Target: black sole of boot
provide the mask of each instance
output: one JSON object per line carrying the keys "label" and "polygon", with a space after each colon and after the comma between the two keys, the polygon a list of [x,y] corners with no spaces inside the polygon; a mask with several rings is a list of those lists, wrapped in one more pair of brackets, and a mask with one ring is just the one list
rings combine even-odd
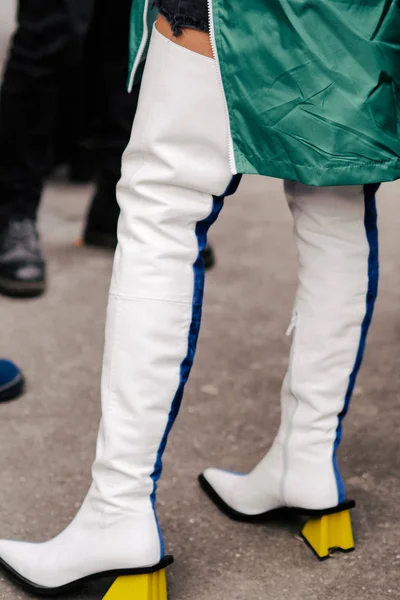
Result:
{"label": "black sole of boot", "polygon": [[34,282],[21,282],[15,281],[0,277],[0,294],[2,294],[10,297],[21,298],[33,298],[41,295],[45,292],[46,288],[46,281]]}
{"label": "black sole of boot", "polygon": [[88,583],[108,578],[117,578],[127,576],[133,576],[151,574],[167,568],[174,562],[173,556],[166,556],[156,566],[134,569],[125,569],[106,571],[87,576],[61,586],[53,588],[38,585],[30,581],[22,576],[4,561],[0,558],[0,566],[10,578],[18,585],[30,593],[39,596],[47,596],[45,597],[57,596],[76,590]]}
{"label": "black sole of boot", "polygon": [[25,385],[25,381],[22,374],[15,378],[15,380],[11,384],[7,386],[2,388],[0,386],[0,403],[10,401],[15,399],[19,397],[23,393]]}
{"label": "black sole of boot", "polygon": [[202,473],[198,478],[200,486],[205,493],[221,512],[233,520],[251,523],[256,523],[267,522],[276,519],[283,519],[292,518],[296,516],[309,517],[320,517],[338,513],[347,510],[353,509],[356,505],[355,501],[348,500],[334,507],[326,509],[306,509],[295,507],[283,507],[255,515],[248,515],[235,510],[228,505],[218,494],[205,478]]}

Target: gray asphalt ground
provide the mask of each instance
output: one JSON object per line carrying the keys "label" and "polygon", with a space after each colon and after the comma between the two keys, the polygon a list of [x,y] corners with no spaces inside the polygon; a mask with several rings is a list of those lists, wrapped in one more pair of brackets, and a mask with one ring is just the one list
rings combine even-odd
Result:
{"label": "gray asphalt ground", "polygon": [[[381,289],[362,372],[357,384],[340,456],[349,494],[359,502],[353,516],[357,551],[319,563],[297,536],[300,522],[251,525],[230,522],[216,511],[198,488],[195,477],[204,467],[212,465],[246,471],[258,461],[273,439],[279,423],[279,390],[287,363],[290,341],[285,337],[295,288],[295,259],[290,218],[279,181],[247,177],[237,195],[229,200],[211,235],[218,257],[218,267],[208,275],[203,324],[196,363],[187,390],[184,406],[170,440],[159,495],[159,513],[169,550],[177,560],[169,571],[170,600],[368,600],[400,598],[400,482],[399,478],[400,390],[400,184],[384,185],[379,195],[381,246]],[[1,353],[20,362],[28,379],[28,391],[21,400],[0,406],[0,536],[36,541],[45,540],[59,532],[74,515],[88,488],[99,417],[99,387],[105,311],[112,258],[107,252],[75,248],[73,243],[79,236],[90,192],[89,187],[69,187],[54,184],[47,188],[41,212],[41,231],[49,269],[49,290],[45,298],[20,302],[0,297]],[[11,27],[12,3],[5,0],[0,5],[0,48],[5,49]],[[76,600],[100,600],[107,589],[107,583],[91,585],[76,594],[64,596]],[[0,576],[0,600],[15,600],[30,597]]]}

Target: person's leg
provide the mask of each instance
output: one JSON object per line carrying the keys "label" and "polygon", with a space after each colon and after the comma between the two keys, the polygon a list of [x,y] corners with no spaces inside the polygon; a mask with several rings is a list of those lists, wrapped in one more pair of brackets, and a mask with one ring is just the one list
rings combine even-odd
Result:
{"label": "person's leg", "polygon": [[[160,9],[160,14],[157,25],[159,31],[166,37],[172,40],[179,45],[190,49],[206,57],[212,58],[213,54],[208,31],[208,10],[206,0],[202,0],[195,2],[192,0],[177,3],[177,0],[159,0],[155,3]],[[213,247],[208,242],[202,253],[205,269],[209,270],[213,268],[216,262],[216,257]]]}
{"label": "person's leg", "polygon": [[[91,64],[92,72],[85,68],[85,60],[66,71],[60,83],[60,96],[58,104],[56,124],[54,130],[53,139],[54,154],[50,179],[61,165],[66,169],[65,177],[66,181],[75,184],[83,184],[92,182],[94,178],[94,163],[92,135],[93,131],[93,124],[97,95],[93,74],[96,64]],[[86,37],[84,48],[84,56],[90,35],[90,31]]]}
{"label": "person's leg", "polygon": [[376,186],[313,188],[294,182],[287,182],[285,187],[293,217],[299,260],[299,283],[291,327],[293,338],[289,367],[282,389],[282,414],[281,427],[270,451],[251,473],[243,477],[217,469],[208,469],[200,480],[206,489],[216,500],[215,493],[229,507],[244,515],[257,515],[282,506],[310,509],[325,509],[337,506],[345,500],[345,489],[338,468],[336,454],[341,438],[342,422],[347,411],[363,356],[364,347],[377,293],[378,277],[378,243],[375,200]]}
{"label": "person's leg", "polygon": [[[126,39],[128,35],[129,14],[131,7],[131,0],[123,0],[118,11],[105,0],[97,0],[90,36],[90,42],[86,50],[86,70],[93,69],[96,75],[93,86],[96,92],[91,91],[91,97],[96,97],[97,113],[95,120],[94,143],[96,170],[96,191],[89,208],[83,234],[83,242],[90,246],[115,249],[117,241],[117,223],[119,215],[119,209],[116,199],[116,185],[120,176],[120,158],[128,142],[133,118],[137,108],[140,84],[136,84],[130,94],[126,92],[127,70],[127,50]],[[191,29],[182,29],[178,36],[174,35],[167,20],[160,15],[157,26],[161,34],[179,44],[203,55],[212,57],[209,37],[206,33]],[[203,253],[205,268],[209,270],[215,263],[215,257],[212,249],[208,244]]]}
{"label": "person's leg", "polygon": [[92,0],[20,0],[18,12],[18,28],[12,41],[2,84],[0,103],[0,291],[7,294],[22,295],[32,295],[43,291],[45,283],[44,263],[41,256],[36,230],[36,215],[42,190],[43,180],[51,165],[52,136],[56,113],[59,81],[62,76],[61,69],[63,65],[72,64],[80,59],[82,41],[90,14]]}
{"label": "person's leg", "polygon": [[85,576],[115,570],[115,574],[138,568],[163,566],[164,547],[155,512],[156,486],[162,470],[162,456],[169,432],[177,415],[194,356],[200,324],[204,274],[201,252],[205,244],[208,226],[216,219],[225,195],[232,191],[228,154],[228,135],[223,98],[214,61],[177,45],[155,31],[150,46],[139,103],[130,141],[123,157],[122,174],[117,193],[121,212],[118,231],[119,244],[116,253],[109,299],[102,383],[102,418],[93,470],[93,483],[80,511],[69,527],[53,540],[42,544],[0,541],[0,556],[16,573],[39,586],[58,588]]}
{"label": "person's leg", "polygon": [[[94,70],[96,77],[94,87],[96,91],[92,96],[96,98],[96,129],[94,134],[96,165],[96,191],[88,211],[83,238],[85,245],[115,249],[119,209],[116,199],[116,185],[120,177],[120,161],[122,153],[128,143],[132,122],[137,106],[140,84],[135,85],[131,94],[126,91],[128,55],[127,41],[131,0],[121,0],[118,12],[107,0],[96,0],[95,13],[90,34],[91,39],[86,51],[86,69]],[[206,56],[212,57],[209,36],[201,31],[182,29],[178,36],[174,36],[170,24],[160,15],[157,26],[161,34],[178,44]],[[214,263],[214,256],[211,248],[207,247],[204,252],[205,267],[211,267]]]}
{"label": "person's leg", "polygon": [[128,68],[128,44],[131,0],[120,0],[117,11],[114,5],[106,0],[96,0],[95,9],[85,56],[85,70],[94,74],[91,78],[93,88],[90,93],[94,113],[93,146],[94,150],[96,191],[88,211],[83,238],[86,245],[115,248],[116,244],[119,209],[116,198],[116,187],[121,174],[121,156],[129,140],[133,120],[137,107],[140,86],[136,85],[130,94],[127,90]]}

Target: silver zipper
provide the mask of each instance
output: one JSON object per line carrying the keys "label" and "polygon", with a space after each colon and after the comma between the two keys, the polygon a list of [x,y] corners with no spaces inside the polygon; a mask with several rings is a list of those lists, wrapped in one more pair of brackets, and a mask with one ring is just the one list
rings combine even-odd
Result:
{"label": "silver zipper", "polygon": [[[291,414],[288,419],[287,433],[286,434],[283,445],[283,469],[281,483],[281,499],[284,504],[285,502],[285,487],[288,470],[289,456],[289,443],[293,428],[293,420],[299,404],[297,398],[291,392],[295,400],[295,405]],[[296,310],[292,314],[291,320],[287,330],[286,335],[289,336],[294,332],[289,359],[288,372],[290,391],[292,386],[292,374],[295,350],[297,325],[299,316]]]}
{"label": "silver zipper", "polygon": [[135,76],[139,65],[143,56],[144,50],[145,50],[149,35],[147,17],[148,19],[149,0],[145,0],[145,3],[143,17],[143,34],[136,57],[131,71],[128,88],[128,91],[131,92],[133,87],[134,81]]}
{"label": "silver zipper", "polygon": [[208,4],[209,28],[209,34],[213,57],[215,61],[217,73],[217,77],[219,82],[224,101],[225,112],[228,137],[228,150],[229,164],[232,174],[237,174],[233,143],[228,106],[222,78],[215,35],[214,23],[213,8],[212,0],[207,0]]}

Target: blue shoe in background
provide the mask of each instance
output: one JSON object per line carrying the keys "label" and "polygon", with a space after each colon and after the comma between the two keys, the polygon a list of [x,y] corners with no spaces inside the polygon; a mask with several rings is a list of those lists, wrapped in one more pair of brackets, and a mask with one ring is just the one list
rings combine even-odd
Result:
{"label": "blue shoe in background", "polygon": [[0,359],[0,402],[14,399],[21,395],[24,389],[25,382],[22,373],[16,365],[10,361]]}

